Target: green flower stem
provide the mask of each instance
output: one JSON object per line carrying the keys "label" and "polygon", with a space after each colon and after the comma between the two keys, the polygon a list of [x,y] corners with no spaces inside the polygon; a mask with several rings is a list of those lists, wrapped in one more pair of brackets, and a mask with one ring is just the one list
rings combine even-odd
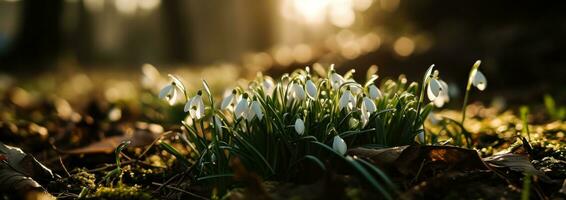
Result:
{"label": "green flower stem", "polygon": [[[417,114],[414,122],[413,125],[415,128],[414,132],[417,132],[418,127],[417,129],[416,127],[418,119],[419,121],[421,108],[421,103],[424,102],[424,92],[426,88],[426,86],[429,82],[429,77],[426,77],[426,73],[425,76],[423,78],[423,84],[422,84],[420,93],[419,98],[417,102]],[[426,145],[426,132],[424,129],[424,125],[423,128],[423,134],[425,143]]]}

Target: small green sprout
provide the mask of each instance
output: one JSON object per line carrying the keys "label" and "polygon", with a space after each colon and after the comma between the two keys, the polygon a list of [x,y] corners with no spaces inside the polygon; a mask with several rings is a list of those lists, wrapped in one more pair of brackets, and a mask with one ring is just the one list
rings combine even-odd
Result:
{"label": "small green sprout", "polygon": [[554,99],[551,95],[547,94],[544,97],[544,102],[547,112],[551,119],[556,120],[562,120],[566,119],[566,106],[564,106],[558,107],[556,104]]}
{"label": "small green sprout", "polygon": [[[122,171],[120,159],[120,155],[123,150],[124,149],[132,142],[128,140],[129,141],[123,141],[115,150],[115,160],[116,168],[113,170],[107,173],[103,178],[103,181],[104,179],[106,183],[112,183],[115,178],[119,176],[121,180],[122,172]],[[119,181],[118,184],[121,184],[121,181]]]}

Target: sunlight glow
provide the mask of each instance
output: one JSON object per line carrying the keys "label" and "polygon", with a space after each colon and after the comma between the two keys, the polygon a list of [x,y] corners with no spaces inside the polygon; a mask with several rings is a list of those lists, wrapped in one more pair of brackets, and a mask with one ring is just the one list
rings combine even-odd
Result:
{"label": "sunlight glow", "polygon": [[410,56],[413,52],[415,48],[415,44],[413,40],[407,37],[401,37],[395,41],[394,45],[394,49],[397,54],[403,57],[405,57]]}

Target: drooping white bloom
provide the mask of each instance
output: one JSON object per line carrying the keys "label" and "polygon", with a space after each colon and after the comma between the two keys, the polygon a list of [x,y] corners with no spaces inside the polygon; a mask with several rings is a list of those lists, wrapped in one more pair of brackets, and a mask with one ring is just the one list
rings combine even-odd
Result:
{"label": "drooping white bloom", "polygon": [[434,78],[430,78],[427,88],[427,96],[431,102],[432,101],[433,101],[439,96],[442,89],[438,80]]}
{"label": "drooping white bloom", "polygon": [[186,92],[185,88],[183,84],[180,80],[180,79],[173,75],[169,74],[168,76],[169,76],[171,80],[170,84],[167,85],[163,88],[161,90],[159,94],[159,98],[164,99],[171,105],[173,105],[177,102],[178,94]]}
{"label": "drooping white bloom", "polygon": [[308,96],[312,99],[316,99],[317,95],[317,88],[314,82],[309,78],[306,82],[306,89]]}
{"label": "drooping white bloom", "polygon": [[248,110],[246,111],[245,118],[249,121],[251,121],[256,115],[260,121],[263,117],[263,112],[262,112],[260,103],[256,100],[257,101],[252,101],[252,102],[249,106]]}
{"label": "drooping white bloom", "polygon": [[305,126],[303,120],[299,118],[295,121],[295,122],[294,126],[295,130],[299,135],[303,135],[305,130]]}
{"label": "drooping white bloom", "polygon": [[184,109],[185,112],[189,112],[191,118],[196,119],[200,119],[204,117],[205,113],[205,107],[202,98],[202,91],[199,90],[195,96],[188,102],[185,104]]}
{"label": "drooping white bloom", "polygon": [[448,85],[445,81],[441,80],[438,80],[439,84],[440,84],[441,90],[439,96],[433,100],[433,102],[435,106],[440,108],[441,107],[450,100],[449,95],[449,90]]}
{"label": "drooping white bloom", "polygon": [[161,90],[159,94],[159,98],[164,99],[171,105],[174,105],[176,102],[177,96],[177,92],[174,85],[170,84],[168,85],[167,85],[162,89]]}
{"label": "drooping white bloom", "polygon": [[341,110],[345,108],[346,106],[348,109],[352,109],[356,104],[356,100],[354,96],[352,94],[349,88],[347,88],[343,93],[339,101],[339,109]]}
{"label": "drooping white bloom", "polygon": [[367,97],[363,97],[361,108],[362,112],[367,112],[372,113],[376,111],[377,109],[375,104],[373,100]]}
{"label": "drooping white bloom", "polygon": [[487,80],[486,78],[481,71],[477,70],[476,71],[473,78],[472,82],[473,86],[474,86],[480,90],[481,91],[485,90],[485,89],[487,86]]}
{"label": "drooping white bloom", "polygon": [[368,93],[370,94],[368,94],[371,99],[377,99],[382,97],[381,91],[380,91],[378,87],[373,84],[371,84],[368,88]]}
{"label": "drooping white bloom", "polygon": [[302,86],[300,84],[296,83],[291,83],[289,91],[290,98],[297,100],[301,100],[301,101],[306,99],[306,95],[304,90]]}
{"label": "drooping white bloom", "polygon": [[237,104],[238,100],[237,90],[233,89],[229,94],[225,96],[221,103],[221,109],[226,109],[231,106],[233,107]]}
{"label": "drooping white bloom", "polygon": [[332,148],[341,155],[345,155],[347,150],[347,145],[343,139],[337,135],[337,136],[334,137],[333,142]]}
{"label": "drooping white bloom", "polygon": [[238,118],[243,117],[243,116],[248,109],[248,96],[245,92],[242,98],[238,103],[236,106],[235,111],[234,109],[235,117]]}
{"label": "drooping white bloom", "polygon": [[338,90],[341,85],[346,81],[343,77],[334,71],[332,71],[330,76],[330,80],[332,88],[336,90]]}
{"label": "drooping white bloom", "polygon": [[272,96],[275,89],[275,85],[274,81],[271,77],[267,76],[264,76],[262,85],[267,96]]}

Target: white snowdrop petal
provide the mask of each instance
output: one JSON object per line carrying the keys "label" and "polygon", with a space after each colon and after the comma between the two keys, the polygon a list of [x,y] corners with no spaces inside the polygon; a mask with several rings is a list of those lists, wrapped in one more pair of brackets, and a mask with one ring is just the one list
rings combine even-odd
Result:
{"label": "white snowdrop petal", "polygon": [[192,104],[192,102],[194,99],[194,97],[192,98],[185,104],[184,108],[184,112],[188,112],[191,108]]}
{"label": "white snowdrop petal", "polygon": [[295,84],[295,86],[296,98],[300,100],[304,100],[306,99],[306,95],[304,90],[299,84]]}
{"label": "white snowdrop petal", "polygon": [[357,101],[356,97],[353,96],[351,92],[349,92],[348,97],[350,99],[350,103],[348,104],[348,108],[351,109],[355,106],[357,105]]}
{"label": "white snowdrop petal", "polygon": [[432,101],[435,106],[439,108],[443,107],[443,106],[445,103],[444,97],[443,99],[442,96],[436,98]]}
{"label": "white snowdrop petal", "polygon": [[375,103],[370,98],[366,97],[364,97],[363,100],[363,104],[361,104],[365,107],[364,108],[367,112],[372,113],[376,111],[377,109]]}
{"label": "white snowdrop petal", "polygon": [[337,73],[332,73],[330,79],[332,88],[336,90],[345,82],[345,80],[342,76]]}
{"label": "white snowdrop petal", "polygon": [[173,88],[173,86],[169,84],[169,85],[166,86],[162,89],[161,90],[159,94],[159,98],[163,99],[167,97],[169,95],[170,95],[171,92]]}
{"label": "white snowdrop petal", "polygon": [[248,108],[248,111],[247,109],[243,116],[248,122],[252,121],[253,117],[254,119],[255,114],[251,108]]}
{"label": "white snowdrop petal", "polygon": [[317,95],[317,90],[316,86],[312,80],[308,80],[306,83],[306,87],[307,93],[308,94],[310,98],[315,99]]}
{"label": "white snowdrop petal", "polygon": [[261,109],[260,103],[257,101],[253,101],[251,105],[252,106],[250,106],[254,113],[258,118],[260,121],[263,117],[263,113]]}
{"label": "white snowdrop petal", "polygon": [[434,99],[438,97],[440,93],[441,89],[442,90],[439,83],[436,79],[430,79],[429,83],[427,87],[427,95],[430,101],[434,101]]}
{"label": "white snowdrop petal", "polygon": [[236,118],[239,118],[243,116],[244,112],[246,112],[248,108],[248,103],[246,98],[242,98],[237,105],[234,112],[235,112]]}
{"label": "white snowdrop petal", "polygon": [[205,115],[205,108],[204,103],[202,99],[202,95],[201,97],[200,94],[196,100],[196,104],[195,102],[196,105],[195,105],[197,109],[196,111],[197,111],[196,115],[197,119],[200,119],[204,117]]}
{"label": "white snowdrop petal", "polygon": [[169,105],[173,105],[175,104],[177,99],[178,94],[174,89],[170,96],[166,96],[165,98],[169,104]]}
{"label": "white snowdrop petal", "polygon": [[425,77],[428,77],[425,79],[429,79],[432,74],[434,68],[434,64],[433,64],[426,70],[425,75]]}
{"label": "white snowdrop petal", "polygon": [[298,118],[295,122],[294,127],[296,132],[300,135],[302,135],[304,132],[305,127],[304,124],[303,120]]}
{"label": "white snowdrop petal", "polygon": [[345,155],[347,150],[347,146],[345,142],[341,137],[337,136],[335,136],[333,140],[333,143],[332,148],[341,155]]}
{"label": "white snowdrop petal", "polygon": [[223,110],[227,108],[232,102],[234,97],[234,94],[233,93],[229,93],[231,94],[227,96],[222,100],[221,105],[221,109],[223,109]]}
{"label": "white snowdrop petal", "polygon": [[437,98],[436,98],[432,101],[435,106],[439,108],[443,106],[445,103],[449,102],[449,96],[448,92],[449,92],[448,84],[442,80],[438,80],[438,82],[441,88],[441,90]]}
{"label": "white snowdrop petal", "polygon": [[486,78],[481,71],[477,70],[475,74],[473,79],[472,84],[481,91],[485,90],[485,89],[487,86],[487,80]]}
{"label": "white snowdrop petal", "polygon": [[370,85],[368,89],[369,93],[369,97],[372,99],[376,99],[382,97],[381,92],[378,87],[372,84],[373,85]]}
{"label": "white snowdrop petal", "polygon": [[350,99],[351,93],[351,92],[347,90],[347,91],[344,92],[341,97],[339,101],[339,109],[341,110],[346,107],[349,103],[351,98]]}
{"label": "white snowdrop petal", "polygon": [[369,112],[365,111],[362,109],[361,117],[362,127],[362,128],[366,126],[369,121],[369,118],[371,115]]}

